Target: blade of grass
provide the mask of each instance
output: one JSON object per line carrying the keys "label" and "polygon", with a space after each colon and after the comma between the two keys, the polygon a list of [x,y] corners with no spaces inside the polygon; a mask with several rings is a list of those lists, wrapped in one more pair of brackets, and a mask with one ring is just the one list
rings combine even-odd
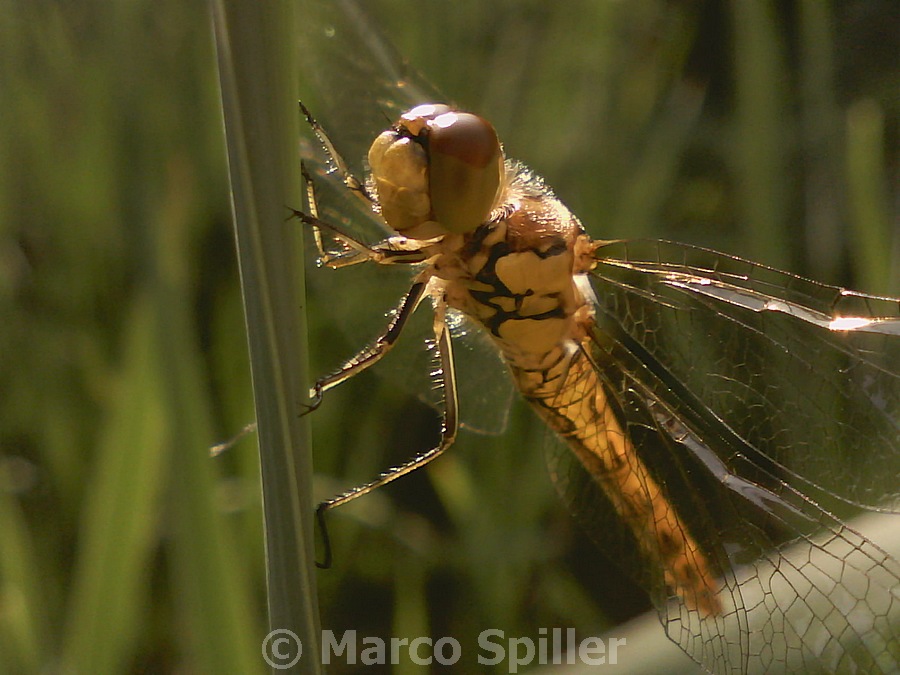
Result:
{"label": "blade of grass", "polygon": [[292,672],[319,672],[317,600],[314,575],[311,485],[312,469],[307,425],[299,419],[300,382],[306,382],[305,332],[297,330],[298,307],[295,284],[302,284],[302,267],[298,267],[288,235],[296,226],[284,223],[287,204],[300,204],[296,150],[299,133],[296,101],[297,77],[290,42],[294,25],[294,3],[247,3],[216,0],[212,4],[230,167],[237,242],[259,434],[267,555],[267,579],[270,629],[290,629],[304,644],[303,658],[292,668]]}
{"label": "blade of grass", "polygon": [[178,639],[191,667],[201,672],[250,674],[263,671],[257,629],[250,593],[254,586],[245,575],[249,553],[238,546],[221,507],[219,468],[205,451],[212,437],[209,395],[205,390],[200,352],[196,347],[189,292],[193,271],[189,245],[192,207],[196,200],[192,177],[186,165],[171,164],[165,198],[150,233],[153,241],[151,260],[155,263],[153,293],[157,366],[161,374],[161,394],[167,422],[167,444],[174,449],[168,467],[167,528],[173,535],[165,540],[170,557],[173,581],[173,602],[187,630],[178,631]]}
{"label": "blade of grass", "polygon": [[149,296],[145,294],[136,299],[129,322],[118,395],[104,427],[91,480],[85,491],[87,502],[82,515],[77,560],[63,641],[62,669],[80,673],[106,673],[123,671],[137,638],[142,593],[155,544],[164,471],[167,458],[160,363],[155,339],[153,306]]}
{"label": "blade of grass", "polygon": [[853,104],[846,113],[847,137],[847,150],[846,167],[849,202],[854,234],[851,250],[861,288],[874,293],[894,294],[900,292],[900,268],[891,266],[891,257],[900,242],[891,242],[891,220],[884,157],[884,114],[878,104],[869,98]]}
{"label": "blade of grass", "polygon": [[3,534],[3,545],[0,549],[0,604],[5,608],[0,614],[0,652],[4,657],[5,664],[0,666],[0,672],[36,672],[40,671],[42,634],[48,628],[45,622],[47,618],[42,610],[47,604],[42,596],[40,581],[46,565],[41,564],[21,509],[15,497],[15,492],[9,489],[14,484],[12,461],[0,459],[0,530]]}
{"label": "blade of grass", "polygon": [[836,280],[839,275],[842,253],[842,186],[840,180],[842,148],[841,114],[837,103],[834,10],[831,4],[815,0],[803,0],[798,4],[799,70],[799,87],[803,156],[805,168],[803,189],[805,214],[804,228],[809,270],[814,279]]}
{"label": "blade of grass", "polygon": [[752,259],[784,269],[790,266],[789,244],[786,234],[790,230],[786,226],[787,196],[785,185],[789,157],[785,151],[787,134],[783,120],[787,112],[784,77],[785,65],[781,36],[778,31],[774,3],[762,0],[734,0],[731,4],[732,16],[735,93],[735,123],[736,145],[734,150],[740,215],[739,220],[746,223],[742,253]]}

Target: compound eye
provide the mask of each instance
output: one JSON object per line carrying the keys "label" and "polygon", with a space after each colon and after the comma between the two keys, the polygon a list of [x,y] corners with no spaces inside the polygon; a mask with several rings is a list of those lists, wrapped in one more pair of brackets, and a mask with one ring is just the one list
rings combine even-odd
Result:
{"label": "compound eye", "polygon": [[503,173],[503,158],[496,132],[488,121],[474,114],[457,112],[444,112],[428,122],[428,152],[429,186],[432,210],[436,221],[449,232],[460,233],[471,232],[488,219],[500,189]]}
{"label": "compound eye", "polygon": [[412,136],[418,136],[430,121],[441,115],[454,110],[445,104],[422,104],[408,111],[401,116],[399,124],[408,130]]}

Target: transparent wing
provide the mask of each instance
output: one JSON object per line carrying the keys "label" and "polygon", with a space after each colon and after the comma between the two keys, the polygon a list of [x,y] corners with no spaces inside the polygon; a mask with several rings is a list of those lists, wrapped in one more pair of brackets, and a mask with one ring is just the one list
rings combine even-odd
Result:
{"label": "transparent wing", "polygon": [[[304,2],[305,24],[300,58],[307,81],[301,89],[312,97],[305,102],[358,179],[364,179],[367,168],[364,158],[372,141],[404,111],[418,103],[446,100],[378,35],[371,22],[354,2]],[[313,302],[322,301],[352,346],[344,358],[378,336],[386,326],[391,312],[409,288],[412,272],[408,269],[365,264],[338,270],[312,269],[307,278]],[[459,315],[452,315],[451,328],[454,341],[462,427],[482,433],[500,433],[505,429],[514,387],[496,349],[479,329]],[[363,202],[346,189],[311,131],[307,133],[300,152],[316,182],[321,218],[360,240],[372,245],[392,234]],[[444,391],[435,387],[433,351],[427,349],[433,335],[428,307],[421,307],[401,338],[386,367],[375,371],[440,410]],[[315,259],[316,250],[309,236],[309,255]],[[324,366],[337,368],[339,362]]]}
{"label": "transparent wing", "polygon": [[[407,265],[388,266],[364,263],[335,270],[312,266],[307,273],[307,286],[311,304],[319,303],[328,310],[324,312],[347,339],[347,350],[337,358],[345,359],[364,345],[374,340],[386,327],[393,311],[411,285],[413,272]],[[505,430],[514,387],[496,348],[482,330],[458,313],[452,311],[448,319],[454,344],[461,427],[481,433],[498,434]],[[385,364],[374,371],[441,411],[444,391],[436,385],[432,322],[432,314],[426,302],[417,310]],[[316,177],[320,190],[320,217],[348,232],[371,232],[379,226],[378,220],[331,174],[321,172]],[[307,252],[311,259],[316,259],[317,251],[312,237],[307,237]],[[325,369],[336,369],[341,363],[322,364]]]}
{"label": "transparent wing", "polygon": [[343,1],[302,0],[300,4],[304,21],[297,59],[301,66],[301,93],[307,106],[325,127],[333,141],[358,177],[364,174],[364,158],[374,137],[395,121],[401,113],[417,104],[446,100],[426,78],[412,67],[377,30],[376,24],[358,3]]}
{"label": "transparent wing", "polygon": [[899,498],[900,485],[900,301],[864,295],[817,283],[753,263],[697,247],[656,241],[620,241],[598,248],[595,284],[603,313],[616,318],[636,349],[660,363],[668,380],[681,386],[745,443],[743,451],[751,462],[774,462],[782,473],[818,499],[841,511],[832,498],[876,509]]}
{"label": "transparent wing", "polygon": [[[599,304],[591,351],[609,404],[653,477],[718,576],[722,613],[708,616],[687,607],[667,585],[660,565],[665,540],[649,556],[640,553],[633,536],[597,483],[561,443],[552,447],[550,469],[561,495],[603,549],[613,551],[621,566],[648,590],[670,637],[711,672],[890,672],[900,664],[900,637],[896,628],[900,611],[900,563],[842,521],[861,503],[884,508],[897,490],[900,344],[897,301],[851,294],[707,250],[663,242],[611,242],[597,250],[598,265],[592,284]],[[832,331],[835,317],[857,317],[854,330]]]}

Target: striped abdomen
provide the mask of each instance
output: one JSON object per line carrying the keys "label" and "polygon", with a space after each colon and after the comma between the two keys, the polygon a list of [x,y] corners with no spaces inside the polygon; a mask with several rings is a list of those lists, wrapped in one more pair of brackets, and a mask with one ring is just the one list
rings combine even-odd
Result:
{"label": "striped abdomen", "polygon": [[646,559],[663,567],[666,585],[683,599],[687,607],[708,615],[721,613],[721,606],[715,594],[715,582],[706,558],[638,454],[607,401],[606,394],[584,349],[588,349],[593,316],[591,308],[579,287],[593,263],[593,246],[575,218],[556,200],[545,195],[541,200],[524,198],[511,207],[507,218],[480,229],[455,256],[447,256],[438,263],[436,273],[444,279],[444,300],[482,324],[500,348],[520,391],[548,424],[565,439],[572,451],[629,527]]}

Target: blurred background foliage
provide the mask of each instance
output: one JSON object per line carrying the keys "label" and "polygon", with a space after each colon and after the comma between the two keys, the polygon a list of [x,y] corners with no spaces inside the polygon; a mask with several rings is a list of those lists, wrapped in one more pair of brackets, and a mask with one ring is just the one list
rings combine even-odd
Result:
{"label": "blurred background foliage", "polygon": [[[0,672],[261,672],[259,645],[267,629],[258,464],[251,441],[212,461],[206,450],[253,418],[252,403],[232,234],[222,127],[208,9],[203,3],[127,1],[4,1],[0,21],[0,406]],[[891,0],[768,0],[504,1],[375,0],[350,22],[375,41],[383,31],[407,60],[373,84],[380,62],[366,61],[331,10],[345,5],[309,1],[299,4],[301,93],[356,166],[391,105],[422,73],[451,100],[494,121],[508,152],[541,173],[596,237],[658,236],[713,247],[826,281],[881,294],[900,292],[897,224],[900,115],[900,6]],[[647,598],[583,538],[555,498],[540,455],[542,429],[517,401],[506,434],[489,437],[463,433],[455,450],[432,467],[333,514],[336,569],[319,575],[323,627],[382,636],[453,635],[469,646],[485,626],[536,638],[539,626],[575,626],[581,635],[594,635],[649,608]],[[410,393],[372,373],[332,394],[315,416],[316,486],[323,496],[365,480],[435,441],[438,418]],[[326,372],[377,331],[381,316],[360,318],[356,334],[336,327],[329,302],[310,297],[312,372]]]}

